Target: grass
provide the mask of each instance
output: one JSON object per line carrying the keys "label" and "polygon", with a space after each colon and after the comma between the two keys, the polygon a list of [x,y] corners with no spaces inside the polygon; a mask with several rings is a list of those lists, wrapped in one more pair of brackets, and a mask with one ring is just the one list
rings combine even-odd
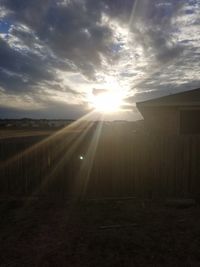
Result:
{"label": "grass", "polygon": [[[200,216],[200,210],[198,206],[185,209],[178,209],[166,207],[161,203],[135,200],[121,200],[87,201],[80,203],[74,203],[67,201],[52,201],[45,199],[32,200],[28,204],[19,200],[4,200],[1,201],[0,243],[1,247],[0,258],[1,266],[94,266],[98,267],[107,266],[200,266],[200,227],[198,223]],[[111,226],[113,225],[120,225],[121,227],[106,228],[101,226]]]}

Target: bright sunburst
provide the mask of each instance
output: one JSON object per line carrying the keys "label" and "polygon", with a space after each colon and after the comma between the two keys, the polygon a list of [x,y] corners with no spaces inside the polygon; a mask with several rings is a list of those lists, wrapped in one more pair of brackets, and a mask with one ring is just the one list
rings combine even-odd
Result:
{"label": "bright sunburst", "polygon": [[113,92],[108,91],[95,95],[92,96],[91,103],[92,107],[96,109],[94,110],[104,113],[108,113],[115,112],[119,111],[123,103],[123,95],[118,92]]}

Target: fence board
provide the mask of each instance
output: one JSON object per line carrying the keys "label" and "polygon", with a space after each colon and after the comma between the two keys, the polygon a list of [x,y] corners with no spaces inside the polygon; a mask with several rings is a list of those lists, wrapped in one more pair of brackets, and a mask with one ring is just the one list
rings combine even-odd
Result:
{"label": "fence board", "polygon": [[[93,197],[108,196],[124,196],[135,195],[147,197],[188,196],[200,196],[200,136],[182,136],[164,137],[128,135],[120,133],[109,134],[103,131],[99,139],[94,159],[92,159],[87,150],[91,143],[91,133],[87,135],[82,142],[76,142],[80,139],[80,135],[62,137],[38,147],[31,152],[22,156],[24,150],[41,140],[34,138],[18,139],[17,141],[5,140],[0,140],[0,191],[3,195],[5,193],[18,194],[31,194],[38,191],[44,193],[51,193],[66,196],[76,192],[77,185],[86,183],[87,178],[87,189],[86,194]],[[4,164],[6,159],[18,153],[19,154],[11,164]],[[89,167],[91,167],[90,177],[84,177]],[[78,157],[83,154],[87,157],[82,162]],[[85,171],[82,173],[82,167],[85,163]]]}

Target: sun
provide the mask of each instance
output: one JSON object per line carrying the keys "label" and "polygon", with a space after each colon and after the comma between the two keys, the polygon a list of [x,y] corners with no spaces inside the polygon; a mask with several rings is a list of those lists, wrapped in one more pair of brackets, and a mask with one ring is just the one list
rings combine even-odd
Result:
{"label": "sun", "polygon": [[103,113],[110,113],[119,111],[123,103],[123,99],[122,95],[118,92],[115,92],[108,91],[95,95],[92,96],[91,103],[92,107],[97,111]]}

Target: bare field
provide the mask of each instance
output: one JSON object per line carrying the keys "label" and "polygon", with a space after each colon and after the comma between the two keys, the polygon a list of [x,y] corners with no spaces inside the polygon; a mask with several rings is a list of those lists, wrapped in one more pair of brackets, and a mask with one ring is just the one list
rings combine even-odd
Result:
{"label": "bare field", "polygon": [[0,258],[1,266],[71,266],[75,267],[82,266],[100,267],[105,266],[171,266],[200,266],[200,228],[198,222],[200,219],[200,211],[199,207],[194,207],[185,209],[167,208],[161,203],[154,203],[149,201],[129,200],[88,201],[80,203],[74,203],[63,201],[48,201],[44,199],[21,203],[19,200],[12,200],[1,203],[0,239],[1,247]]}
{"label": "bare field", "polygon": [[50,135],[56,131],[54,130],[44,130],[36,129],[38,130],[26,129],[0,129],[0,141],[1,139],[14,138],[21,138],[35,136],[43,136]]}

